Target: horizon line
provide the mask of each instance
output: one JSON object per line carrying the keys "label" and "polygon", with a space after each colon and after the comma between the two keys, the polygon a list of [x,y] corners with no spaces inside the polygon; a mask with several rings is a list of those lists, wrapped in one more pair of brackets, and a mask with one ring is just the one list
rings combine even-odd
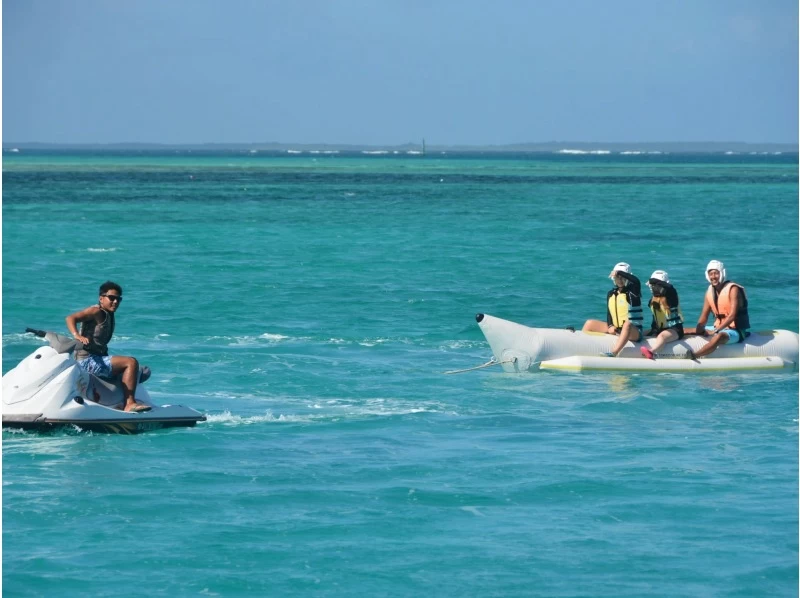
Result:
{"label": "horizon line", "polygon": [[2,149],[24,146],[76,147],[95,146],[105,147],[122,146],[188,147],[209,146],[226,147],[257,146],[286,147],[329,147],[352,148],[390,148],[425,147],[429,149],[463,148],[474,149],[528,147],[576,146],[628,146],[732,146],[789,146],[800,149],[800,142],[785,142],[765,141],[761,142],[726,140],[722,141],[707,140],[703,141],[578,141],[572,140],[511,142],[507,143],[478,143],[432,144],[423,140],[419,142],[410,142],[387,144],[362,143],[316,142],[252,141],[221,142],[213,141],[194,142],[126,141],[102,142],[75,142],[29,141],[2,141]]}

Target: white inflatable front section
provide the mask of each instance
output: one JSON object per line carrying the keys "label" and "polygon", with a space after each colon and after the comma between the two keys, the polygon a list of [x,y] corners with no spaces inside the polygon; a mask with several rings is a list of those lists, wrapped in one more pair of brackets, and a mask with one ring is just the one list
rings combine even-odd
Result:
{"label": "white inflatable front section", "polygon": [[648,360],[639,353],[642,346],[650,348],[654,339],[645,339],[640,343],[627,343],[617,358],[603,357],[603,353],[610,352],[617,338],[611,335],[558,329],[533,328],[484,314],[479,320],[479,325],[492,350],[494,357],[507,372],[519,372],[539,369],[672,371],[683,370],[706,371],[735,370],[770,370],[797,367],[800,338],[797,333],[785,330],[754,332],[744,342],[720,346],[714,353],[697,361],[684,359],[688,349],[698,350],[708,342],[703,337],[691,336],[666,345],[658,352],[656,360]]}

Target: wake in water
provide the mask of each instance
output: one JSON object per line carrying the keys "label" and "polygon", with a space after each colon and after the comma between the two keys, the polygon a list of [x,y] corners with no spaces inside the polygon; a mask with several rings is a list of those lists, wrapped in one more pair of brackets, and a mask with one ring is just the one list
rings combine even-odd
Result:
{"label": "wake in water", "polygon": [[454,411],[439,403],[418,404],[412,401],[399,401],[395,399],[384,399],[378,398],[359,402],[345,399],[331,399],[319,400],[303,406],[294,413],[275,413],[271,411],[261,414],[242,415],[226,409],[219,413],[206,413],[207,425],[221,424],[230,426],[280,423],[287,424],[306,424],[335,423],[380,418],[390,418],[421,414],[441,414],[451,416],[457,415]]}

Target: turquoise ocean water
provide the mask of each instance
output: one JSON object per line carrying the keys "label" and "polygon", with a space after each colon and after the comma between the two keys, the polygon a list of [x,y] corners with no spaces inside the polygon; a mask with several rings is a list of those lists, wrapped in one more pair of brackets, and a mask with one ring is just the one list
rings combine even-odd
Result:
{"label": "turquoise ocean water", "polygon": [[186,403],[209,416],[198,427],[124,437],[66,431],[45,435],[4,430],[2,457],[3,591],[8,596],[682,596],[798,596],[798,373],[730,375],[503,374],[498,367],[451,375],[442,372],[483,364],[492,355],[473,318],[477,311],[541,327],[580,326],[587,317],[604,318],[609,268],[626,260],[644,280],[654,269],[666,269],[679,290],[688,323],[696,321],[706,284],[702,272],[711,258],[724,260],[730,277],[747,287],[754,329],[798,329],[798,159],[795,155],[330,155],[86,153],[23,153],[3,155],[2,362],[4,374],[40,344],[22,333],[26,326],[65,332],[64,316],[95,302],[99,284],[109,278],[125,287],[112,351],[136,356],[155,372],[147,385],[157,403]]}

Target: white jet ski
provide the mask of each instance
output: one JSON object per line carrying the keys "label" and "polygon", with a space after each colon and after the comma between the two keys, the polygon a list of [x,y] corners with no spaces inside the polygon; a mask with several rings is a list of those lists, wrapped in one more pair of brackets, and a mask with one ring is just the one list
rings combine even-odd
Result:
{"label": "white jet ski", "polygon": [[798,334],[787,330],[753,332],[741,343],[722,345],[710,355],[696,360],[686,359],[688,349],[697,352],[708,340],[698,336],[688,336],[681,340],[666,344],[659,352],[656,360],[647,359],[640,353],[640,347],[650,348],[655,339],[647,338],[636,344],[628,342],[617,357],[607,357],[602,354],[611,351],[616,340],[615,336],[599,333],[587,333],[565,329],[534,328],[484,314],[477,314],[476,319],[493,352],[493,359],[507,372],[521,372],[542,369],[578,371],[715,371],[746,371],[792,369],[797,367],[800,346]]}
{"label": "white jet ski", "polygon": [[116,408],[124,403],[124,394],[120,381],[103,379],[87,372],[74,360],[72,353],[81,343],[62,335],[29,328],[25,330],[46,339],[49,344],[40,347],[2,377],[2,427],[30,430],[47,430],[67,426],[76,426],[83,430],[111,433],[132,434],[172,427],[193,427],[197,422],[206,421],[206,417],[194,409],[179,405],[155,406],[142,383],[151,375],[148,367],[140,367],[140,380],[135,393],[135,400],[152,408],[148,411],[129,413]]}

